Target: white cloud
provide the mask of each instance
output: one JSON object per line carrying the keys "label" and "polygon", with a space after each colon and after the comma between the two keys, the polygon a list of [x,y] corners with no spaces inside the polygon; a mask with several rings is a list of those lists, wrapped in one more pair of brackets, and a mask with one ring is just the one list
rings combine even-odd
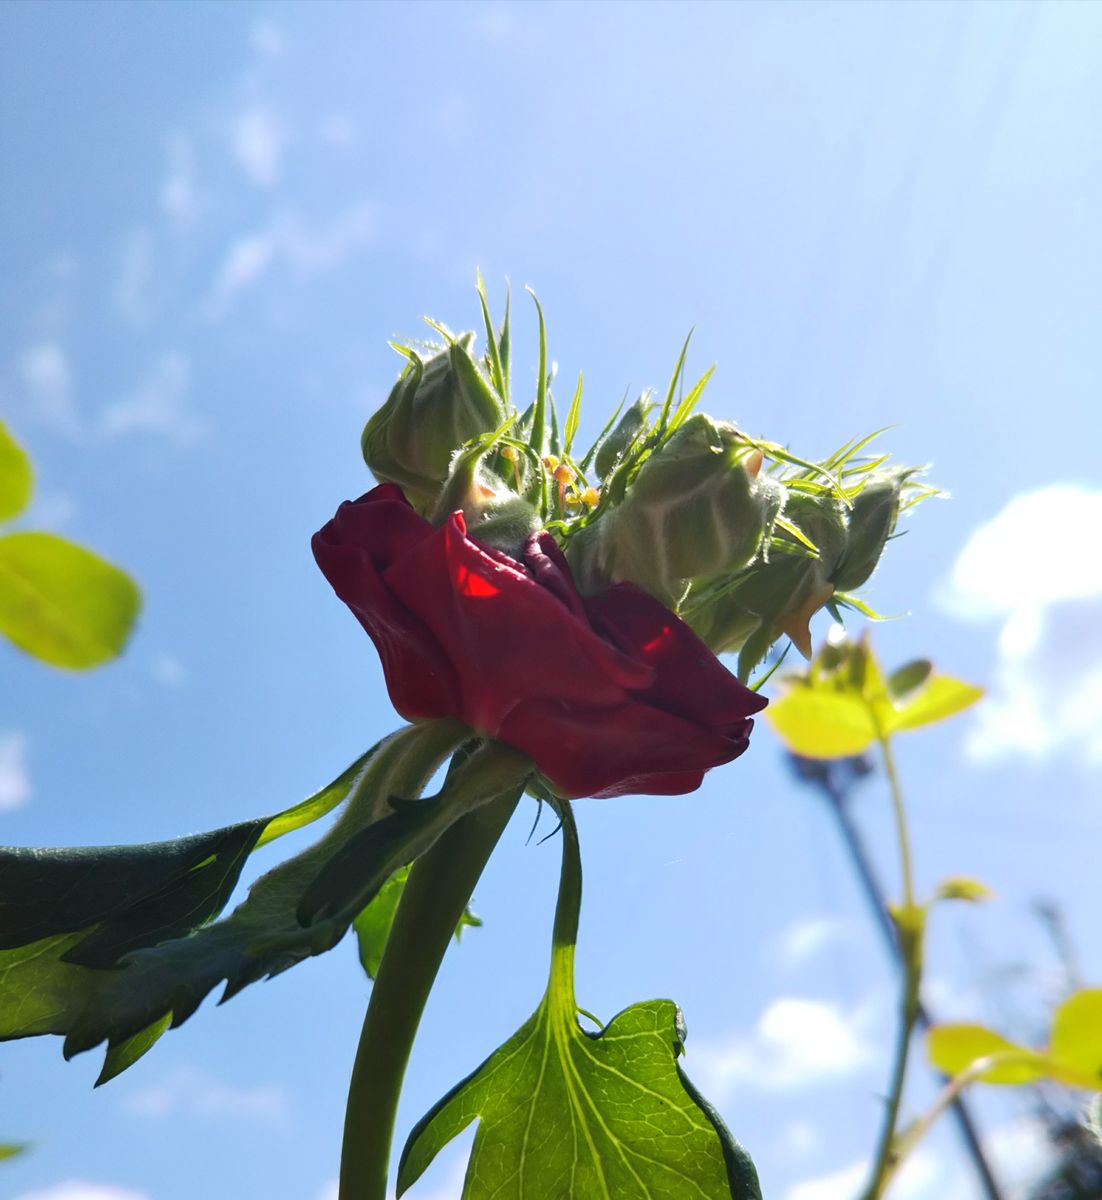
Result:
{"label": "white cloud", "polygon": [[15,1200],[149,1200],[146,1194],[110,1185],[97,1184],[74,1180],[63,1182],[48,1188],[20,1194]]}
{"label": "white cloud", "polygon": [[233,123],[230,136],[232,154],[247,176],[259,187],[272,187],[279,179],[286,136],[282,126],[270,109],[257,105],[242,111]]}
{"label": "white cloud", "polygon": [[190,366],[187,358],[180,353],[170,352],[162,356],[150,375],[128,396],[108,406],[102,416],[102,428],[107,435],[114,437],[137,433],[161,436],[184,446],[194,443],[206,430],[199,419],[189,412],[185,403],[190,380]]}
{"label": "white cloud", "polygon": [[937,597],[942,606],[964,620],[1001,622],[993,686],[986,702],[978,707],[964,748],[969,758],[980,763],[1022,756],[1040,761],[1059,752],[1075,754],[1090,764],[1102,764],[1102,557],[1093,551],[1092,532],[1102,524],[1102,491],[1068,483],[1058,483],[1013,497],[1000,513],[971,533]]}
{"label": "white cloud", "polygon": [[156,681],[167,687],[175,688],[181,686],[186,681],[187,673],[182,663],[172,655],[165,653],[160,653],[154,657],[150,665],[150,671]]}
{"label": "white cloud", "polygon": [[847,1014],[831,1002],[797,997],[781,997],[764,1011],[752,1032],[692,1045],[686,1064],[692,1078],[714,1102],[719,1104],[738,1087],[772,1091],[788,1091],[853,1074],[876,1058],[865,1033],[871,1015],[862,1007]]}
{"label": "white cloud", "polygon": [[356,129],[353,121],[348,115],[341,113],[333,113],[325,117],[318,126],[318,136],[324,142],[332,146],[343,148],[352,144],[356,137]]}
{"label": "white cloud", "polygon": [[181,134],[174,134],[169,139],[167,148],[168,162],[166,173],[160,189],[160,203],[165,215],[176,225],[185,227],[193,224],[201,213],[202,201],[198,184],[196,153],[191,138]]}
{"label": "white cloud", "polygon": [[270,1084],[246,1087],[226,1083],[197,1068],[181,1067],[168,1074],[158,1083],[132,1091],[124,1099],[125,1106],[134,1115],[148,1119],[160,1119],[179,1115],[220,1120],[228,1118],[277,1122],[288,1121],[291,1110],[290,1094],[284,1086]]}
{"label": "white cloud", "polygon": [[[948,1186],[954,1169],[927,1146],[918,1146],[906,1160],[891,1183],[890,1190],[891,1200],[943,1200],[947,1196],[959,1194],[958,1189]],[[871,1164],[866,1160],[861,1160],[838,1170],[802,1181],[787,1189],[783,1200],[855,1200],[868,1180]]]}
{"label": "white cloud", "polygon": [[19,376],[37,415],[44,421],[71,432],[77,424],[72,392],[73,388],[72,374],[64,348],[57,342],[45,340],[29,346],[21,355],[18,362]]}
{"label": "white cloud", "polygon": [[836,1171],[800,1182],[786,1190],[785,1200],[854,1200],[866,1179],[869,1168],[867,1163],[863,1160]]}
{"label": "white cloud", "polygon": [[1040,1175],[1054,1162],[1053,1148],[1043,1122],[1035,1117],[1023,1116],[991,1131],[984,1139],[984,1147],[990,1156],[1001,1180],[1005,1181],[1008,1200],[1023,1200]]}
{"label": "white cloud", "polygon": [[116,306],[121,316],[128,322],[135,325],[143,324],[150,316],[151,302],[150,293],[152,282],[152,240],[148,229],[138,227],[129,234],[123,247],[119,272],[114,292]]}
{"label": "white cloud", "polygon": [[27,803],[33,793],[26,759],[25,736],[16,732],[8,731],[0,733],[0,812],[11,811]]}
{"label": "white cloud", "polygon": [[260,21],[251,28],[249,36],[250,45],[254,53],[261,58],[272,59],[281,56],[285,49],[285,40],[283,35],[274,25],[267,21]]}
{"label": "white cloud", "polygon": [[291,214],[277,215],[263,231],[239,238],[228,250],[216,277],[207,306],[208,314],[215,316],[223,314],[240,294],[258,282],[276,263],[285,263],[300,274],[312,274],[333,268],[374,238],[376,224],[373,209],[365,204],[350,208],[328,225],[317,227],[307,226]]}
{"label": "white cloud", "polygon": [[849,936],[850,930],[845,922],[833,917],[807,916],[792,922],[779,933],[772,947],[773,954],[780,965],[787,968],[800,967],[829,947],[837,944]]}

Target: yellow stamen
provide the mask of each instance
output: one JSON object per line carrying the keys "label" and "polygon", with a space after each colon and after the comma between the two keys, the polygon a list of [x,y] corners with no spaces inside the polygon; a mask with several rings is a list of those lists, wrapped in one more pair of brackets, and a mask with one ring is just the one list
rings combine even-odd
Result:
{"label": "yellow stamen", "polygon": [[562,486],[568,484],[572,484],[576,477],[574,470],[565,463],[560,463],[553,468],[552,475],[554,480]]}
{"label": "yellow stamen", "polygon": [[510,462],[517,462],[519,458],[519,452],[514,446],[506,444],[500,448],[500,453],[503,458]]}
{"label": "yellow stamen", "polygon": [[591,486],[584,489],[580,496],[581,500],[587,507],[592,508],[596,507],[600,501],[600,491],[596,488]]}
{"label": "yellow stamen", "polygon": [[549,472],[553,472],[560,462],[560,461],[555,455],[547,455],[542,458],[542,462],[544,466]]}

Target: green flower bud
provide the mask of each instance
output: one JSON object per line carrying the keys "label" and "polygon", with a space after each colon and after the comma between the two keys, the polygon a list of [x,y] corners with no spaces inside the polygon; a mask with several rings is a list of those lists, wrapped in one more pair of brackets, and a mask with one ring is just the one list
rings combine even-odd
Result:
{"label": "green flower bud", "polygon": [[832,494],[790,492],[784,511],[785,518],[799,529],[818,549],[818,557],[811,557],[792,535],[782,534],[782,544],[792,547],[790,552],[774,545],[768,557],[752,563],[742,575],[721,584],[703,583],[687,598],[682,616],[715,653],[740,650],[739,673],[745,677],[782,633],[787,635],[806,657],[811,654],[810,619],[834,594],[833,574],[846,546],[846,520],[844,508]]}
{"label": "green flower bud", "polygon": [[847,592],[855,590],[866,582],[877,565],[898,517],[902,485],[911,472],[910,468],[873,472],[854,500],[848,519],[846,546],[830,578],[837,590]]}
{"label": "green flower bud", "polygon": [[495,447],[495,435],[491,431],[453,457],[450,470],[431,513],[432,523],[440,524],[456,511],[461,509],[469,534],[515,558],[520,558],[527,537],[541,527],[539,511],[534,505],[511,489],[493,474],[485,470],[484,459]]}
{"label": "green flower bud", "polygon": [[483,376],[470,353],[474,334],[464,334],[427,360],[409,351],[409,362],[384,405],[367,421],[361,441],[364,460],[379,481],[399,484],[411,502],[422,512],[429,510],[437,498],[456,450],[468,440],[499,427],[505,418],[505,407]]}
{"label": "green flower bud", "polygon": [[646,427],[649,413],[654,403],[644,394],[622,415],[616,426],[600,445],[594,460],[594,465],[598,478],[605,479],[610,474],[623,454]]}
{"label": "green flower bud", "polygon": [[771,529],[784,501],[784,488],[769,476],[759,476],[761,459],[733,427],[700,414],[691,417],[642,465],[621,502],[573,539],[567,554],[583,589],[625,580],[636,583],[671,607],[676,607],[694,578],[736,571],[756,556],[764,534]]}

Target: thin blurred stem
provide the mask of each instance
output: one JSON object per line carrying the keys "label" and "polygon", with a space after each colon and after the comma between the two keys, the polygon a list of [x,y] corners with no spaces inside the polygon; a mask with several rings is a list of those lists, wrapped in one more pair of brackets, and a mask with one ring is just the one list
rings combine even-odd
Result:
{"label": "thin blurred stem", "polygon": [[869,1183],[863,1195],[865,1200],[879,1200],[898,1162],[896,1135],[910,1049],[920,1009],[924,912],[915,905],[912,857],[903,795],[888,737],[881,733],[878,740],[891,794],[900,857],[903,904],[893,915],[903,970],[903,980],[900,1019],[885,1115]]}
{"label": "thin blurred stem", "polygon": [[996,1053],[974,1061],[966,1069],[950,1079],[925,1112],[909,1126],[904,1136],[899,1140],[893,1160],[886,1172],[883,1183],[886,1188],[902,1163],[915,1148],[943,1112],[958,1101],[964,1088],[981,1077],[994,1067],[1010,1064],[1026,1056],[1011,1051]]}
{"label": "thin blurred stem", "polygon": [[[405,1071],[424,1008],[443,958],[477,882],[519,799],[530,764],[513,784],[451,826],[413,866],[397,910],[372,991],[353,1069],[346,1112],[338,1200],[386,1200],[388,1169],[398,1102]],[[482,753],[498,751],[519,760],[520,756],[504,747],[489,746]]]}

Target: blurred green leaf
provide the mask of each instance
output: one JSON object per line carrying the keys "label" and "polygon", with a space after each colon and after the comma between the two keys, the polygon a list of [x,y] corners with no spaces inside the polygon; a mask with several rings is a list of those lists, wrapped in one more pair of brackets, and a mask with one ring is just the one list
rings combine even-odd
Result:
{"label": "blurred green leaf", "polygon": [[16,440],[12,437],[4,423],[0,420],[0,520],[9,520],[19,515],[29,503],[33,488],[33,469],[29,457]]}
{"label": "blurred green leaf", "polygon": [[1102,989],[1085,989],[1073,993],[1058,1007],[1054,1016],[1050,1044],[1050,1053],[1057,1060],[1071,1065],[1093,1079],[1095,1089],[1102,1089]]}
{"label": "blurred green leaf", "polygon": [[110,660],[122,651],[140,607],[140,592],[129,576],[92,552],[49,533],[24,532],[0,537],[0,631],[24,651],[51,665],[72,669],[86,669]]}
{"label": "blurred green leaf", "polygon": [[945,879],[938,886],[935,893],[936,900],[958,900],[975,903],[985,902],[993,898],[994,894],[990,888],[979,880],[970,877],[958,876]]}
{"label": "blurred green leaf", "polygon": [[936,673],[925,659],[909,663],[885,679],[867,638],[856,641],[827,642],[804,673],[786,676],[787,690],[772,702],[764,715],[791,752],[809,758],[838,758],[861,754],[880,738],[940,721],[966,708],[982,697],[982,689]]}
{"label": "blurred green leaf", "polygon": [[1071,1087],[1099,1091],[1102,1086],[1102,989],[1084,989],[1071,994],[1055,1011],[1048,1051],[1037,1051],[1012,1043],[995,1032],[978,1025],[949,1025],[934,1027],[927,1036],[930,1060],[948,1075],[957,1075],[981,1059],[997,1054],[1002,1058],[977,1076],[981,1081],[998,1084],[1023,1084],[1046,1078]]}
{"label": "blurred green leaf", "polygon": [[0,1162],[12,1158],[25,1152],[28,1148],[27,1143],[0,1143]]}
{"label": "blurred green leaf", "polygon": [[831,758],[850,757],[863,753],[876,739],[876,728],[867,706],[859,696],[797,684],[778,699],[773,700],[765,712],[766,719],[791,752],[808,758]]}
{"label": "blurred green leaf", "polygon": [[962,711],[980,700],[984,694],[983,689],[943,675],[932,675],[924,685],[901,704],[885,715],[885,733],[892,733],[914,729],[941,721]]}
{"label": "blurred green leaf", "polygon": [[912,693],[925,684],[932,673],[933,665],[928,659],[918,659],[910,662],[892,672],[887,681],[887,691],[892,701],[897,703],[904,700]]}
{"label": "blurred green leaf", "polygon": [[927,1046],[930,1062],[948,1076],[954,1076],[969,1068],[975,1062],[995,1055],[1006,1056],[1004,1061],[998,1062],[980,1076],[984,1082],[1013,1085],[1031,1083],[1044,1078],[1049,1074],[1049,1062],[1045,1056],[1008,1040],[996,1032],[977,1024],[952,1024],[932,1027],[927,1038]]}

